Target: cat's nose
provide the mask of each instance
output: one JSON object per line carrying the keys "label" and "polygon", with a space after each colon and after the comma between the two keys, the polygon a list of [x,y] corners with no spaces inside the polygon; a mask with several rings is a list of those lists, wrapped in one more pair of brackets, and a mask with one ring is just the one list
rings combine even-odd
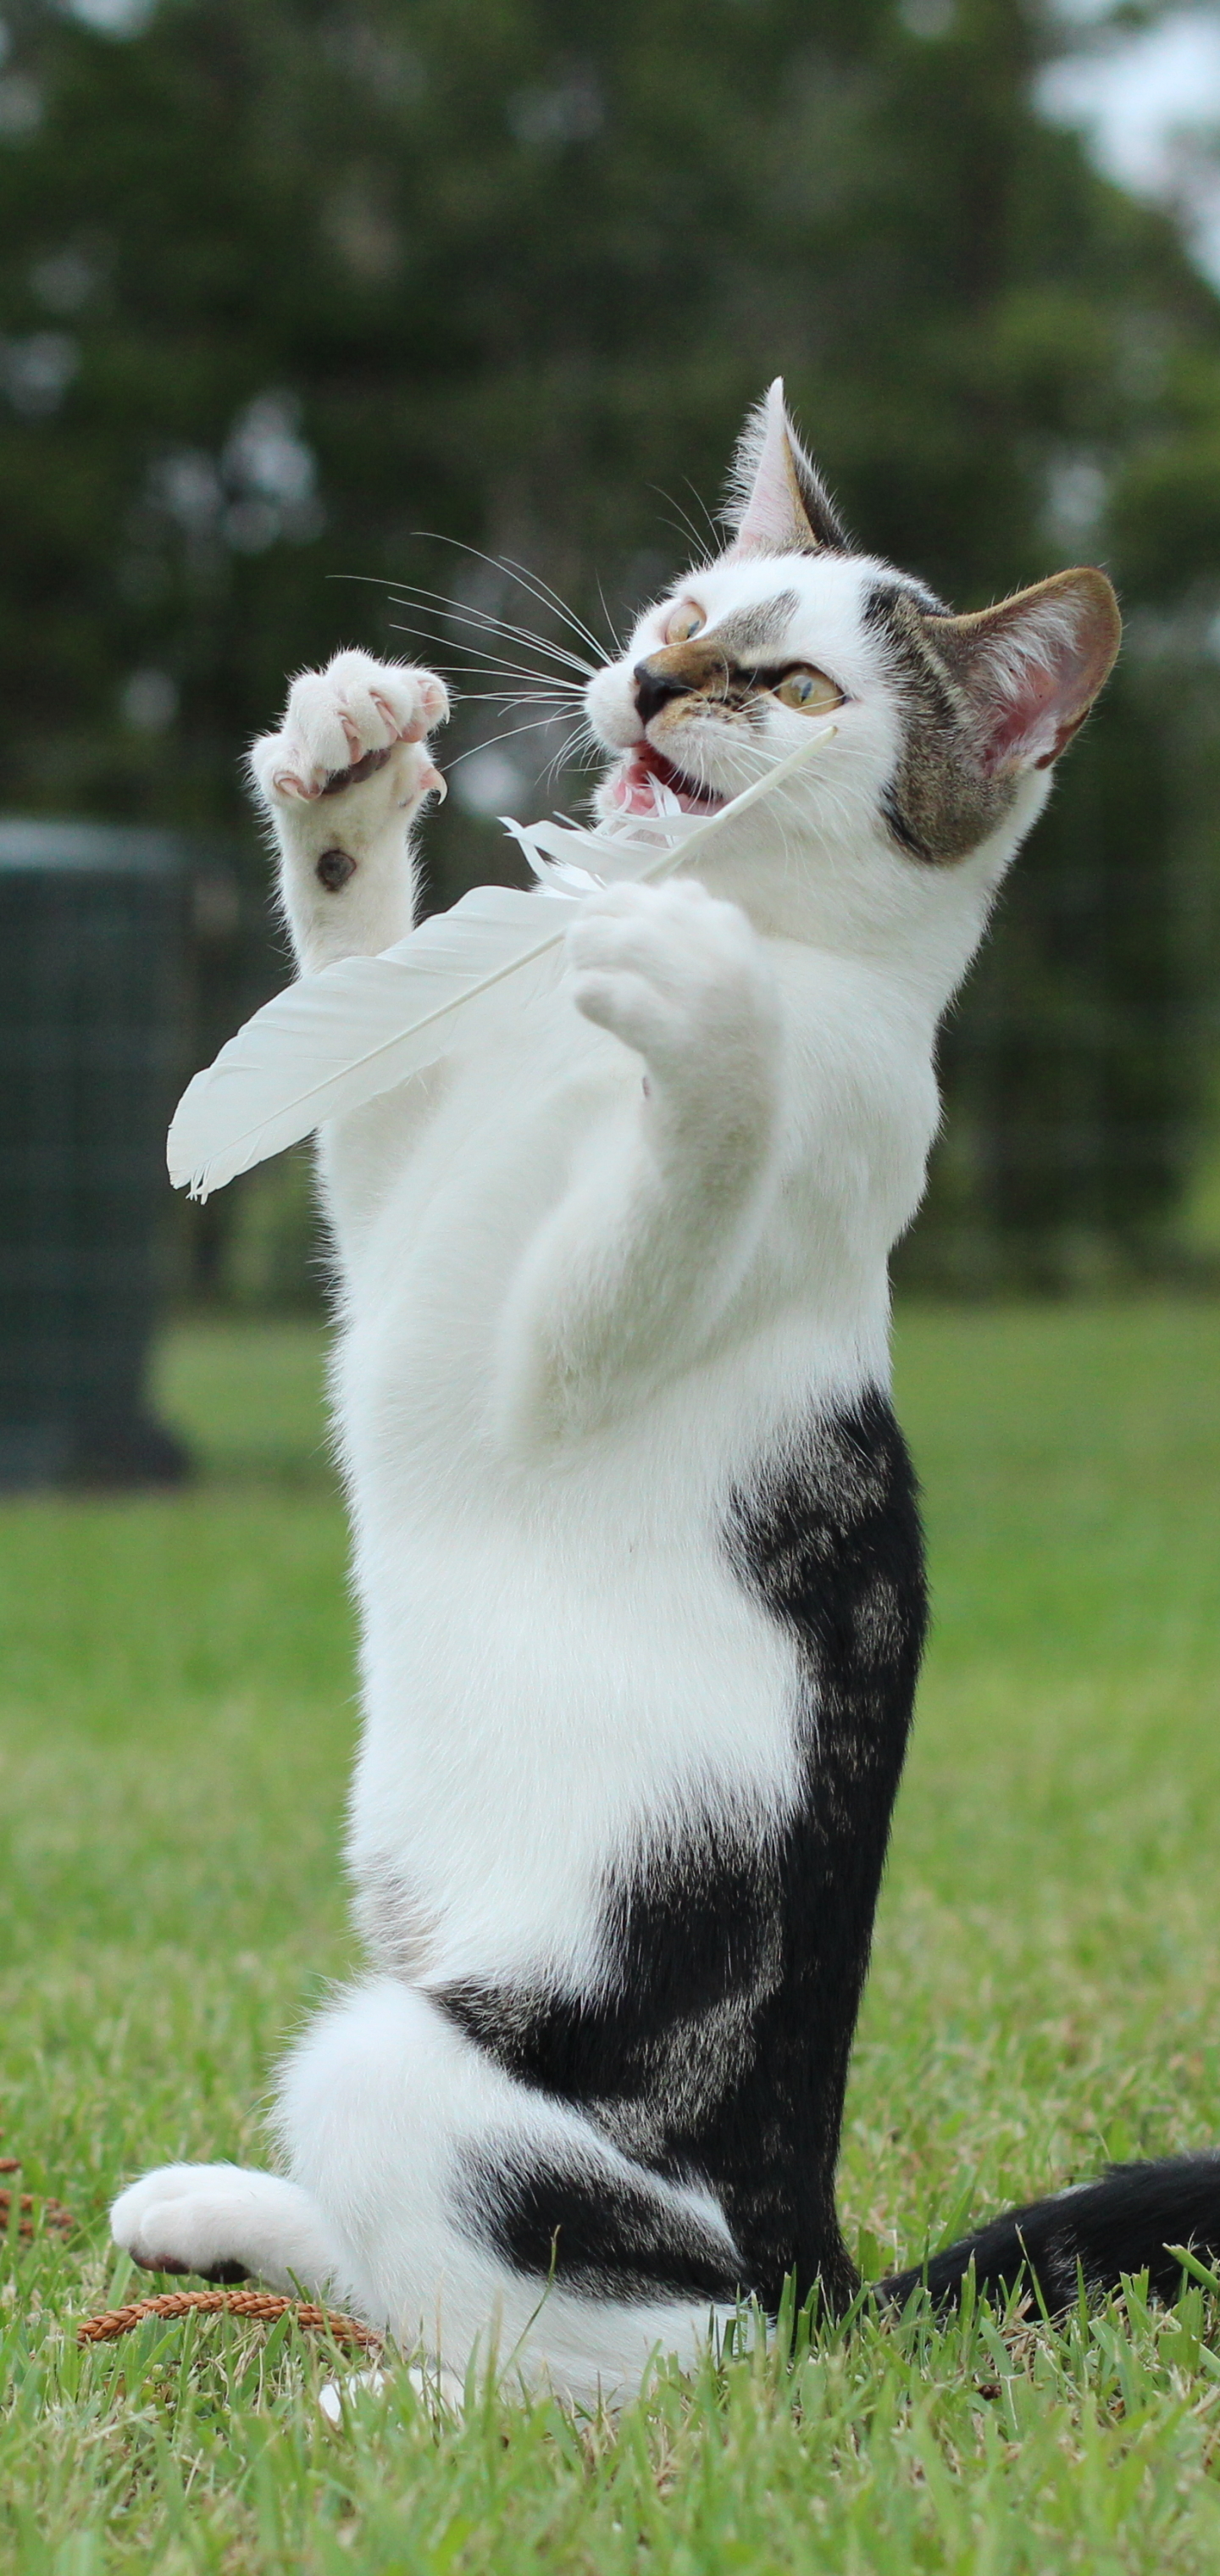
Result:
{"label": "cat's nose", "polygon": [[634,665],[635,705],[641,722],[645,727],[671,699],[692,693],[692,683],[646,659]]}

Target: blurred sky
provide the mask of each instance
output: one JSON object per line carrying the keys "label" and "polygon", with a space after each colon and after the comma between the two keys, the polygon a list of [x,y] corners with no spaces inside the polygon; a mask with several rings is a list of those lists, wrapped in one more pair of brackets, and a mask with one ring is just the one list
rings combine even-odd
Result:
{"label": "blurred sky", "polygon": [[[1197,256],[1210,278],[1220,284],[1220,6],[1205,4],[1174,11],[1145,32],[1117,35],[1096,33],[1085,49],[1054,66],[1041,82],[1041,103],[1049,114],[1084,131],[1100,164],[1113,177],[1140,194],[1174,206],[1184,219]],[[1097,0],[1062,0],[1063,15],[1086,29],[1106,13]]]}

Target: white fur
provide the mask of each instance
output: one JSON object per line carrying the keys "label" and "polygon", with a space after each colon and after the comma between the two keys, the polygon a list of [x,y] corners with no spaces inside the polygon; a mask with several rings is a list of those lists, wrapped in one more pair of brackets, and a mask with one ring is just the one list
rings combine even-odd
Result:
{"label": "white fur", "polygon": [[[999,878],[1047,792],[1032,772],[995,841],[955,868],[920,867],[896,850],[877,819],[900,728],[881,641],[860,613],[878,565],[829,556],[725,561],[688,577],[709,624],[793,589],[799,601],[784,651],[829,673],[846,695],[831,755],[771,811],[759,808],[701,884],[618,888],[589,904],[569,937],[569,977],[494,1044],[412,1082],[324,1134],[320,1160],[343,1286],[333,1397],[353,1520],[366,1715],[350,1815],[349,1862],[375,1972],[313,2021],[284,2068],[277,2119],[289,2182],[208,2166],[154,2172],[115,2203],[115,2235],[144,2261],[240,2258],[265,2277],[326,2290],[461,2374],[473,2349],[580,2398],[638,2387],[654,2347],[692,2359],[709,2325],[706,2309],[593,2301],[519,2279],[463,2225],[456,2195],[465,2151],[563,2147],[592,2176],[620,2171],[619,2153],[580,2115],[516,2083],[437,2011],[431,1993],[451,1979],[514,1980],[591,1996],[605,1979],[599,1898],[606,1868],[662,1827],[735,1811],[758,1827],[787,1816],[797,1796],[794,1645],[734,1577],[719,1537],[729,1490],[811,1407],[887,1381],[888,1252],[917,1207],[938,1111],[932,1057],[937,1022],[977,943]],[[347,657],[294,685],[283,730],[256,749],[253,768],[282,853],[283,900],[302,966],[384,947],[404,932],[412,899],[407,827],[430,764],[409,734],[441,713],[439,683]],[[764,736],[739,737],[693,702],[665,737],[689,772],[728,793],[797,745],[806,717],[773,704]],[[663,641],[662,607],[588,691],[592,721],[610,752],[638,740],[632,664]],[[323,801],[320,773],[390,739],[400,735],[390,767]],[[359,858],[351,888],[328,896],[312,870],[332,839]],[[728,2240],[724,2218],[699,2185],[653,2184]]]}

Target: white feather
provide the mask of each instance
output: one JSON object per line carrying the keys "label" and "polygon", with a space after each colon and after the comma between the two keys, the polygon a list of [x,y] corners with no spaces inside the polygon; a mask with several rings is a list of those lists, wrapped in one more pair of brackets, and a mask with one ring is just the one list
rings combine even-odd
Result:
{"label": "white feather", "polygon": [[234,1177],[311,1133],[322,1121],[354,1109],[434,1062],[484,1027],[507,977],[527,979],[514,987],[514,1006],[551,983],[559,969],[564,934],[581,901],[612,878],[659,879],[689,862],[692,852],[783,781],[834,734],[831,724],[711,817],[700,820],[675,812],[585,831],[573,826],[508,822],[541,882],[535,891],[480,886],[381,955],[346,958],[295,982],[258,1011],[189,1084],[170,1127],[167,1154],[171,1182],[201,1200]]}

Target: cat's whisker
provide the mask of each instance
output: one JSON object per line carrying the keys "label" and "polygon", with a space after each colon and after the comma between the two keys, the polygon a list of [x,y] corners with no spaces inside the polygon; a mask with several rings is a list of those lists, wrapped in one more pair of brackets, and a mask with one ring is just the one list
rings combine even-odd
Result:
{"label": "cat's whisker", "polygon": [[530,720],[517,726],[508,727],[489,737],[484,737],[467,747],[446,764],[447,769],[451,770],[467,760],[499,744],[516,739],[519,735],[542,729],[548,729],[561,719],[552,716]]}
{"label": "cat's whisker", "polygon": [[[472,547],[464,547],[467,551],[496,571],[504,574],[536,600],[537,604],[550,612],[556,612],[580,642],[585,645],[602,660],[606,649],[589,627],[572,611],[559,593],[540,576],[532,576],[514,558],[493,558]],[[455,544],[460,541],[447,540]]]}
{"label": "cat's whisker", "polygon": [[423,605],[440,608],[449,623],[465,624],[494,636],[502,636],[513,643],[532,645],[549,656],[587,674],[596,667],[569,645],[505,617],[476,602],[464,601],[455,595],[436,592],[421,584],[399,582],[393,586],[398,603],[406,605]]}
{"label": "cat's whisker", "polygon": [[[533,588],[535,596],[550,602],[573,631],[580,635],[599,656],[604,654],[604,648],[590,628],[571,609],[557,590],[540,575],[532,575],[516,559],[504,557],[501,562],[524,586]],[[612,622],[607,611],[607,623],[610,631],[611,651],[617,651],[617,643]]]}
{"label": "cat's whisker", "polygon": [[[430,667],[447,681],[453,706],[465,704],[484,694],[498,696],[507,704],[545,698],[559,704],[573,708],[581,703],[584,693],[550,681],[545,674],[509,675],[508,679],[495,668],[482,668],[477,665],[448,665],[434,659]],[[483,680],[493,684],[486,693],[465,685],[469,681]]]}
{"label": "cat's whisker", "polygon": [[[410,590],[395,590],[390,608],[420,608],[431,603],[445,609],[450,623],[465,623],[473,629],[480,652],[492,652],[493,641],[504,641],[519,652],[522,645],[534,648],[586,680],[592,677],[592,666],[563,644],[555,644],[524,626],[512,626],[501,618],[493,618],[478,611],[458,611],[456,600],[445,600],[442,593],[422,590],[412,597]],[[457,649],[464,649],[460,636],[456,636]],[[413,629],[419,634],[425,634],[425,629]]]}
{"label": "cat's whisker", "polygon": [[670,509],[678,513],[678,517],[668,522],[683,539],[694,547],[696,564],[700,564],[705,550],[703,536],[682,503],[676,497],[660,486],[653,486],[659,497],[665,501]]}
{"label": "cat's whisker", "polygon": [[[506,670],[521,668],[510,656],[495,654],[493,647],[500,634],[499,627],[485,622],[475,626],[475,641],[468,647],[459,636],[451,639],[454,649],[464,653],[478,651],[501,663]],[[590,675],[586,667],[561,648],[558,658],[561,672],[567,667],[576,671],[578,676],[567,684],[582,688]],[[433,645],[436,640],[434,630],[420,626],[407,626],[399,623],[394,631],[413,634]],[[417,608],[418,603],[399,595],[390,603],[395,607]],[[541,639],[526,636],[522,639],[526,644],[537,643],[545,653],[550,650]],[[543,676],[530,670],[527,676]]]}
{"label": "cat's whisker", "polygon": [[[594,764],[600,747],[586,725],[578,725],[571,730],[552,758],[543,774],[543,781],[549,789],[554,785],[557,772],[561,766],[574,765],[586,770]],[[582,752],[585,756],[574,760],[573,755]]]}
{"label": "cat's whisker", "polygon": [[560,698],[555,691],[497,690],[462,690],[459,703],[463,706],[482,703],[497,704],[506,707],[551,703],[561,712],[571,714],[571,702]]}
{"label": "cat's whisker", "polygon": [[716,561],[725,551],[725,536],[723,528],[718,526],[701,494],[688,476],[683,478],[706,522],[711,541],[711,559]]}
{"label": "cat's whisker", "polygon": [[[598,658],[595,665],[535,630],[513,624],[472,603],[401,580],[388,585],[391,605],[442,607],[450,620],[455,618],[483,630],[484,636],[497,635],[515,643],[530,645],[554,659],[561,660],[587,678],[606,665],[605,649],[591,635],[587,638]],[[328,576],[332,579],[357,582],[383,590],[388,587],[379,577],[351,573]],[[398,628],[394,631],[414,633],[431,646],[436,643],[435,628]],[[618,646],[612,642],[612,653]]]}
{"label": "cat's whisker", "polygon": [[[518,672],[497,663],[446,662],[435,656],[429,666],[444,677],[464,700],[470,694],[465,685],[466,679],[492,682],[506,698],[531,692],[544,694],[569,704],[581,704],[586,696],[583,687],[543,672],[522,671]],[[409,629],[397,628],[395,632],[408,633]]]}
{"label": "cat's whisker", "polygon": [[[471,635],[469,639],[456,633],[448,639],[450,648],[465,653],[476,651],[491,655],[500,644],[508,647],[507,653],[501,657],[510,665],[514,656],[520,656],[532,648],[564,674],[574,674],[574,685],[584,686],[593,674],[589,666],[563,648],[553,649],[542,639],[523,632],[518,636],[511,629],[491,621],[470,619]],[[421,603],[404,598],[393,601],[394,606],[418,609]],[[417,629],[421,633],[429,632],[435,642],[433,630]],[[460,622],[453,618],[449,619],[451,625]]]}
{"label": "cat's whisker", "polygon": [[541,605],[558,611],[565,624],[598,658],[599,666],[604,657],[604,649],[592,633],[541,577],[534,577],[512,559],[493,557],[476,547],[437,532],[417,532],[423,535],[432,535],[436,541],[448,544],[515,581]]}
{"label": "cat's whisker", "polygon": [[601,577],[599,573],[596,577],[599,600],[611,639],[609,659],[613,660],[619,654],[621,647],[616,633],[615,624],[606,600]]}
{"label": "cat's whisker", "polygon": [[[692,530],[678,518],[670,515],[663,519],[662,524],[672,530],[674,534],[682,540],[684,547],[689,548],[694,544]],[[702,546],[695,546],[694,554],[687,570],[692,571],[698,570],[702,553]]]}
{"label": "cat's whisker", "polygon": [[[577,704],[583,699],[584,691],[578,685],[553,678],[548,674],[528,672],[514,673],[497,666],[472,663],[451,663],[434,656],[429,667],[447,680],[453,697],[463,703],[476,693],[465,686],[467,678],[503,683],[498,692],[507,700],[530,694],[541,694],[567,704]],[[392,631],[409,634],[413,630],[397,627]]]}

